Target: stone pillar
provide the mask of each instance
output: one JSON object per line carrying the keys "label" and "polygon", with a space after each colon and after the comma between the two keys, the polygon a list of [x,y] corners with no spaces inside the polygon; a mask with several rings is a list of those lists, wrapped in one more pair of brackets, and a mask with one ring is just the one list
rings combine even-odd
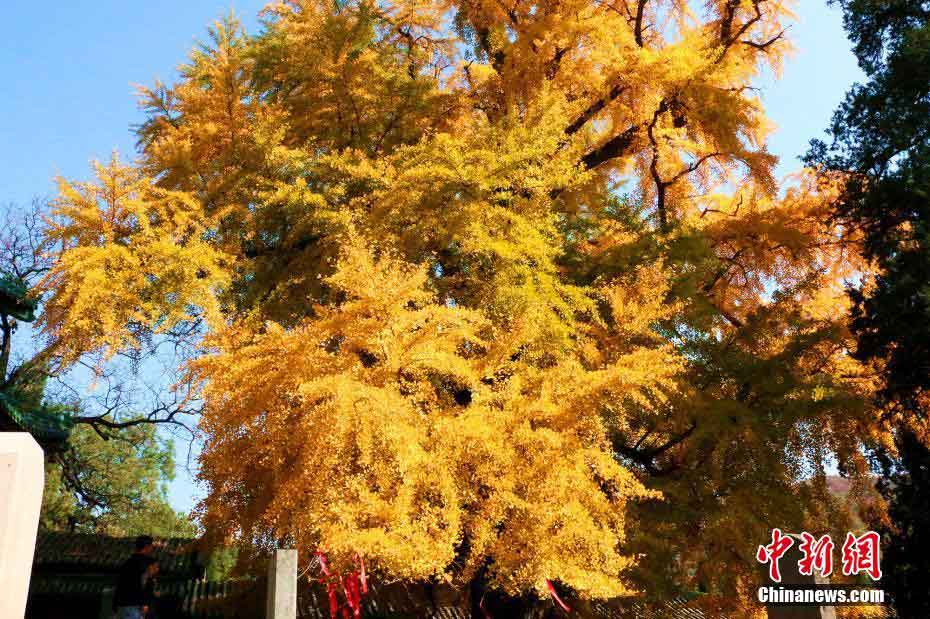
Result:
{"label": "stone pillar", "polygon": [[20,619],[24,617],[34,554],[39,517],[44,486],[44,453],[29,433],[0,432],[0,616],[4,619]]}
{"label": "stone pillar", "polygon": [[[829,578],[823,578],[815,569],[813,576],[800,575],[798,563],[803,557],[799,547],[802,541],[801,535],[788,534],[795,542],[779,561],[779,566],[782,579],[782,583],[775,583],[767,578],[768,573],[766,569],[766,584],[774,586],[829,584]],[[833,606],[767,606],[768,619],[836,619],[835,611]]]}
{"label": "stone pillar", "polygon": [[105,587],[101,593],[100,602],[100,607],[98,615],[98,619],[113,619],[114,615],[113,604],[115,591],[115,587]]}
{"label": "stone pillar", "polygon": [[266,608],[266,619],[297,619],[297,570],[298,554],[296,549],[279,549],[274,551],[269,561]]}

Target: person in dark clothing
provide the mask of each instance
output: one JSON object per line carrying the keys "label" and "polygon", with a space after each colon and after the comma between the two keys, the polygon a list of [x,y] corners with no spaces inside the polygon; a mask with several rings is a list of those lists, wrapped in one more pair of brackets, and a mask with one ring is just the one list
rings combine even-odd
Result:
{"label": "person in dark clothing", "polygon": [[135,551],[121,566],[114,596],[113,607],[117,614],[118,619],[144,619],[155,597],[154,582],[158,569],[158,563],[153,557],[154,548],[153,539],[148,536],[141,536],[136,539],[135,546]]}

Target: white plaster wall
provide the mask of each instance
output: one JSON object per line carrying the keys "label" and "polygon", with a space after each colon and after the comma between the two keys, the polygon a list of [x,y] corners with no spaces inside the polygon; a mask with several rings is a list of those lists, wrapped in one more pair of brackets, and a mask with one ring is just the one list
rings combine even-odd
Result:
{"label": "white plaster wall", "polygon": [[24,616],[35,546],[44,482],[44,459],[42,449],[28,433],[0,433],[0,619],[20,619]]}

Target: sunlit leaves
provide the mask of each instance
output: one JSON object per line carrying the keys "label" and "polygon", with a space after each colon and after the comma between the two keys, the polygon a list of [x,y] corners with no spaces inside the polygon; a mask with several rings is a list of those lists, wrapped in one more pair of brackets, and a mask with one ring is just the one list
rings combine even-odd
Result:
{"label": "sunlit leaves", "polygon": [[102,351],[107,357],[123,349],[140,346],[135,328],[168,329],[182,322],[202,318],[218,320],[217,294],[229,279],[224,256],[209,240],[204,215],[197,200],[188,194],[159,188],[133,168],[120,164],[115,156],[109,165],[96,164],[97,181],[85,183],[60,182],[60,193],[55,203],[49,237],[65,250],[42,284],[53,292],[46,301],[41,322],[48,335],[65,346],[62,354],[67,364],[85,352]]}
{"label": "sunlit leaves", "polygon": [[766,526],[798,527],[815,498],[807,481],[833,454],[849,471],[864,471],[858,436],[881,438],[867,369],[850,358],[842,286],[866,268],[851,249],[860,237],[826,217],[836,189],[805,175],[783,190],[772,176],[776,160],[764,147],[771,127],[752,85],[766,65],[777,67],[785,52],[786,3],[774,0],[712,1],[701,9],[677,0],[632,0],[541,3],[301,0],[270,5],[261,33],[249,38],[231,19],[215,27],[211,43],[195,51],[178,84],[146,91],[139,166],[110,165],[95,184],[62,183],[54,237],[67,247],[46,285],[50,295],[46,332],[72,353],[137,346],[136,334],[205,315],[208,329],[200,357],[187,368],[204,388],[204,524],[223,535],[326,551],[336,565],[349,565],[359,552],[376,568],[404,578],[478,579],[509,593],[546,592],[547,577],[590,597],[622,596],[640,585],[703,588],[736,600],[754,576],[752,554]]}

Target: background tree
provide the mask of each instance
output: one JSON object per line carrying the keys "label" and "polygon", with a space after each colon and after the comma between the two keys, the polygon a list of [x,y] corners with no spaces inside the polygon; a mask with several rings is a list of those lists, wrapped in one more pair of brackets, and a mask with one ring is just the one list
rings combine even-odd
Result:
{"label": "background tree", "polygon": [[787,52],[785,4],[777,0],[713,1],[699,11],[674,0],[573,0],[564,3],[301,1],[270,5],[260,34],[247,36],[232,18],[217,24],[183,67],[180,82],[141,91],[149,119],[139,128],[139,164],[98,164],[92,182],[61,181],[48,238],[65,249],[41,285],[47,296],[40,325],[66,366],[91,353],[107,360],[145,348],[150,338],[175,332],[204,334],[199,352],[183,365],[204,404],[202,476],[210,492],[200,511],[208,531],[265,546],[295,544],[304,551],[325,550],[339,569],[351,569],[358,557],[398,578],[449,580],[472,587],[476,604],[490,589],[513,595],[547,595],[547,578],[583,597],[610,597],[642,589],[701,588],[718,607],[751,605],[755,549],[773,528],[824,530],[844,522],[825,487],[824,463],[832,456],[860,482],[868,470],[861,446],[890,441],[872,399],[876,383],[868,368],[852,357],[843,281],[863,272],[856,232],[827,218],[838,185],[805,172],[779,186],[765,142],[769,126],[753,82]]}
{"label": "background tree", "polygon": [[882,491],[890,497],[893,526],[887,530],[886,572],[898,611],[903,616],[922,616],[930,612],[930,594],[919,582],[930,567],[926,555],[918,550],[926,528],[927,470],[930,454],[927,447],[930,340],[930,4],[922,1],[886,0],[844,0],[836,3],[843,7],[845,24],[861,67],[868,77],[867,83],[854,87],[836,113],[829,131],[832,143],[814,142],[808,162],[845,175],[846,181],[834,217],[845,226],[863,230],[865,256],[877,266],[875,278],[864,278],[850,291],[854,302],[852,327],[859,341],[855,356],[880,368],[883,383],[880,396],[887,420],[897,428],[894,449],[879,451],[877,461],[885,477]]}
{"label": "background tree", "polygon": [[167,501],[167,483],[174,478],[173,445],[157,437],[155,426],[137,426],[122,431],[106,441],[85,425],[79,425],[69,438],[65,454],[56,462],[49,463],[46,468],[46,479],[40,525],[46,529],[91,532],[123,537],[145,534],[161,537],[194,537],[198,530],[188,517],[175,511]]}
{"label": "background tree", "polygon": [[0,241],[0,335],[2,342],[0,365],[0,429],[30,432],[43,446],[47,456],[45,489],[41,519],[42,527],[129,536],[144,533],[160,536],[192,537],[197,529],[189,519],[173,510],[167,500],[166,485],[175,475],[172,443],[159,436],[155,427],[179,424],[179,417],[191,410],[176,406],[178,399],[149,392],[155,402],[150,413],[138,414],[140,401],[130,384],[143,382],[129,371],[129,381],[117,368],[92,365],[82,359],[73,370],[59,364],[54,345],[37,340],[28,325],[42,312],[41,299],[34,286],[56,261],[56,251],[44,242],[48,206],[38,199],[28,208],[8,206],[3,209]]}

